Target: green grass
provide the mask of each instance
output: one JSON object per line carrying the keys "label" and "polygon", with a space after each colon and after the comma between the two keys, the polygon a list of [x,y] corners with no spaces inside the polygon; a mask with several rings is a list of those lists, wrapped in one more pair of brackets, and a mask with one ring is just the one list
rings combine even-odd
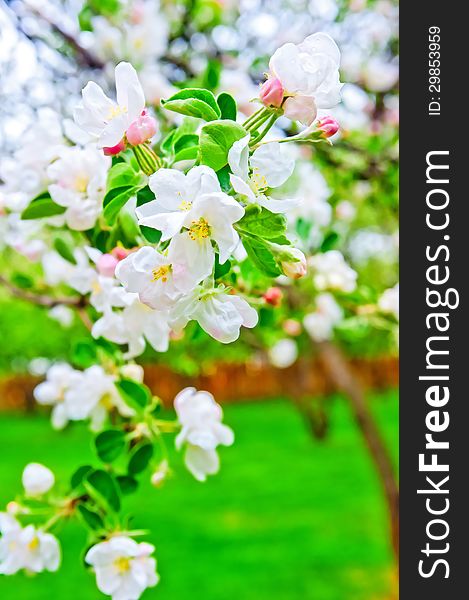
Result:
{"label": "green grass", "polygon": [[[182,600],[381,600],[392,598],[393,566],[388,540],[386,511],[377,477],[344,401],[340,398],[333,400],[331,433],[325,442],[312,441],[294,407],[284,401],[226,406],[225,421],[234,428],[237,438],[234,447],[222,449],[222,471],[205,484],[199,484],[184,471],[180,456],[174,457],[175,476],[159,491],[148,487],[127,505],[136,516],[134,526],[151,528],[151,541],[155,544],[161,581],[157,587],[144,593],[143,599]],[[75,465],[92,459],[89,435],[83,427],[76,427],[62,433],[52,432],[44,417],[4,416],[0,446],[3,466],[0,489],[0,505],[4,505],[20,488],[19,480],[22,468],[29,461],[40,461],[52,468],[59,477],[67,478]],[[82,600],[103,598],[96,589],[92,575],[84,571],[80,563],[80,554],[85,541],[85,533],[71,521],[59,533],[64,553],[63,564],[58,574],[42,574],[34,578],[22,575],[0,578],[0,595],[6,600],[41,600],[70,597]],[[396,392],[390,392],[374,398],[372,404],[389,444],[397,450],[398,406]]]}

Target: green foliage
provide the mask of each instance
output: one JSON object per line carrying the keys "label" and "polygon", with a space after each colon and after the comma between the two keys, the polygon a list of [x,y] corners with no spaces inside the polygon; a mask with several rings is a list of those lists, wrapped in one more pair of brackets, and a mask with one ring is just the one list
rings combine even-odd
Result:
{"label": "green foliage", "polygon": [[151,401],[151,393],[147,386],[130,379],[122,379],[115,384],[124,401],[131,407],[140,411],[146,407]]}
{"label": "green foliage", "polygon": [[119,489],[115,480],[110,473],[100,469],[90,472],[84,481],[84,485],[93,498],[100,504],[105,506],[116,512],[118,512],[120,508],[120,502]]}
{"label": "green foliage", "polygon": [[132,476],[136,475],[140,473],[146,469],[150,462],[153,456],[154,450],[152,443],[146,443],[136,447],[130,458],[128,465],[128,474]]}
{"label": "green foliage", "polygon": [[168,99],[161,102],[165,109],[188,116],[202,119],[206,121],[213,121],[220,118],[220,109],[212,92],[208,90],[199,88],[186,88],[176,93]]}
{"label": "green foliage", "polygon": [[119,429],[109,429],[100,433],[95,439],[95,445],[96,451],[99,457],[103,462],[110,463],[117,459],[125,449],[126,445],[125,433]]}
{"label": "green foliage", "polygon": [[120,211],[132,196],[136,196],[139,191],[146,184],[141,174],[136,172],[128,162],[120,162],[111,167],[109,172],[107,181],[106,192],[103,202],[103,215],[107,223],[113,225]]}
{"label": "green foliage", "polygon": [[282,273],[277,260],[272,244],[289,245],[290,243],[286,236],[286,218],[282,215],[272,213],[265,208],[259,209],[254,207],[246,211],[245,215],[235,226],[242,239],[244,246],[249,257],[260,272],[269,277],[276,277]]}
{"label": "green foliage", "polygon": [[217,120],[203,126],[200,136],[200,162],[218,171],[228,164],[228,153],[234,142],[239,140],[247,135],[246,130],[240,125],[230,120]]}
{"label": "green foliage", "polygon": [[25,208],[21,214],[21,219],[26,220],[31,220],[56,216],[64,213],[67,208],[60,206],[53,201],[48,192],[46,192],[34,198],[31,202],[28,207]]}
{"label": "green foliage", "polygon": [[221,119],[226,120],[231,120],[236,121],[237,113],[237,108],[235,99],[229,94],[224,92],[219,94],[217,98],[217,103],[220,109],[221,115],[220,114]]}

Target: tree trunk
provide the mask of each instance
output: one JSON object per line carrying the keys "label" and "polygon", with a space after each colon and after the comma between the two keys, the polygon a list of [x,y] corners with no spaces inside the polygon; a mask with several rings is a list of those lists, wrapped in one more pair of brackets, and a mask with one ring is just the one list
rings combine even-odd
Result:
{"label": "tree trunk", "polygon": [[328,342],[318,344],[319,358],[329,378],[336,388],[347,395],[357,424],[364,438],[378,472],[384,491],[389,511],[392,546],[397,562],[399,558],[399,490],[393,465],[381,434],[367,405],[362,387],[352,371],[349,364],[338,347]]}

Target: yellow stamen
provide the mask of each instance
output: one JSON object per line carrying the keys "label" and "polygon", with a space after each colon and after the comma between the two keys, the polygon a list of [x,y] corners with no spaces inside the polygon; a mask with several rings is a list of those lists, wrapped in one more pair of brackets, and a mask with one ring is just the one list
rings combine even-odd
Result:
{"label": "yellow stamen", "polygon": [[116,106],[111,107],[108,114],[108,120],[111,120],[121,115],[122,114],[129,112],[128,111],[127,107],[123,106],[116,105]]}
{"label": "yellow stamen", "polygon": [[130,558],[128,557],[119,557],[114,561],[114,565],[118,571],[120,573],[124,573],[130,570],[131,562]]}
{"label": "yellow stamen", "polygon": [[82,193],[86,192],[88,185],[89,181],[89,177],[88,177],[84,175],[78,175],[75,179],[74,183],[74,187],[78,192]]}
{"label": "yellow stamen", "polygon": [[39,539],[36,535],[35,538],[34,536],[30,542],[29,541],[28,548],[29,550],[33,551],[37,549],[39,545]]}
{"label": "yellow stamen", "polygon": [[189,236],[192,240],[203,239],[207,239],[210,235],[210,227],[207,221],[202,217],[197,221],[192,221],[191,226],[189,229]]}
{"label": "yellow stamen", "polygon": [[268,184],[265,176],[260,173],[258,168],[257,167],[253,169],[253,174],[252,172],[251,180],[257,192],[259,192],[263,191],[268,188]]}
{"label": "yellow stamen", "polygon": [[153,277],[152,281],[157,281],[161,279],[164,283],[167,281],[168,277],[168,273],[170,273],[171,269],[171,265],[163,265],[157,269],[153,269],[152,271]]}

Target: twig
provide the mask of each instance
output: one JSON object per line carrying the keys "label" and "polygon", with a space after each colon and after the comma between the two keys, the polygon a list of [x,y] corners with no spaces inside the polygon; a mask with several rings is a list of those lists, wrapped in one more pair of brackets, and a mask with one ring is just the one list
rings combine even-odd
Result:
{"label": "twig", "polygon": [[55,298],[48,295],[28,291],[16,286],[1,275],[0,276],[0,285],[2,285],[14,296],[20,299],[42,306],[52,308],[58,305],[65,305],[79,308],[83,308],[85,299],[82,296],[78,297],[66,297]]}

